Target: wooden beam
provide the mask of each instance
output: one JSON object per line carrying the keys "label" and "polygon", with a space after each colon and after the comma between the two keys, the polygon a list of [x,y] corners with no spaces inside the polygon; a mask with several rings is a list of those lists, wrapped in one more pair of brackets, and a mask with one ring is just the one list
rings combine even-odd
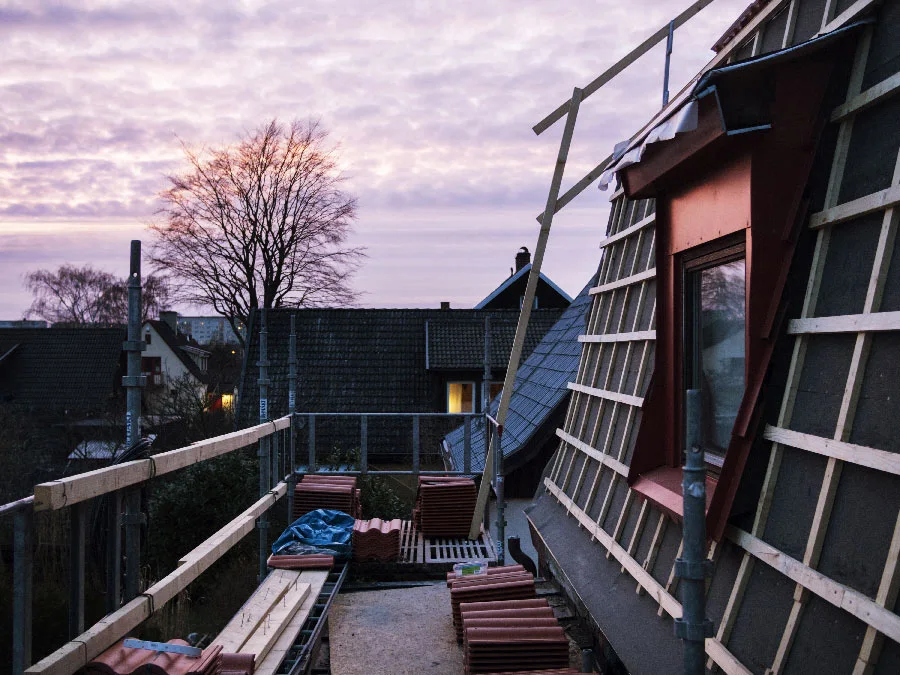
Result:
{"label": "wooden beam", "polygon": [[[583,88],[583,99],[594,93],[668,36],[670,23],[667,22],[635,48]],[[534,134],[539,135],[549,128],[557,121],[565,116],[570,111],[570,102],[566,101],[533,127]],[[681,26],[708,5],[713,0],[698,0],[680,14],[673,20],[676,28]]]}
{"label": "wooden beam", "polygon": [[556,429],[556,435],[561,439],[570,444],[588,457],[594,459],[627,479],[628,471],[628,467],[609,455],[603,453],[567,433],[561,429]]}
{"label": "wooden beam", "polygon": [[848,333],[895,331],[900,329],[900,310],[890,312],[878,312],[867,314],[848,315],[794,319],[789,322],[787,333],[796,335],[809,334]]}
{"label": "wooden beam", "polygon": [[838,122],[851,115],[855,115],[864,110],[891,97],[900,91],[900,72],[898,72],[861,93],[832,111],[831,122]]}
{"label": "wooden beam", "polygon": [[286,593],[268,609],[255,629],[240,648],[239,653],[254,654],[259,661],[265,658],[310,593],[310,584],[296,581],[288,587]]}
{"label": "wooden beam", "polygon": [[[501,430],[505,423],[524,344],[550,231],[574,131],[577,115],[583,95],[583,90],[575,87],[570,102],[570,110],[562,136],[545,207],[544,217],[541,224],[517,325],[496,417],[497,422]],[[499,443],[491,443],[486,450],[485,465],[477,496],[468,539],[473,540],[480,536],[483,513],[487,502],[493,472],[494,452],[500,452]]]}
{"label": "wooden beam", "polygon": [[835,225],[897,205],[900,201],[900,186],[895,185],[890,187],[851,201],[837,205],[814,214],[810,218],[809,227],[815,230],[831,225]]}
{"label": "wooden beam", "polygon": [[132,461],[37,485],[34,489],[36,511],[55,510],[149,480],[154,477],[248,446],[262,438],[290,426],[290,417],[286,416],[277,420],[195,443],[191,445],[156,455],[151,458]]}
{"label": "wooden beam", "polygon": [[[836,17],[827,21],[819,32],[816,37],[826,34],[854,21],[876,4],[881,0],[858,0]],[[828,0],[831,5],[836,4],[832,0]]]}
{"label": "wooden beam", "polygon": [[641,230],[656,223],[656,214],[654,212],[639,221],[633,225],[612,235],[601,240],[599,244],[599,248],[605,248],[621,240],[629,237],[635,234]]}
{"label": "wooden beam", "polygon": [[824,456],[900,476],[900,453],[890,452],[781,428],[767,425],[764,432],[764,438],[771,441]]}
{"label": "wooden beam", "polygon": [[577,391],[594,397],[618,402],[637,407],[643,407],[644,398],[620,393],[572,383],[568,383],[567,388],[573,391]]}
{"label": "wooden beam", "polygon": [[656,275],[656,269],[652,268],[643,272],[595,287],[590,289],[589,294],[594,295],[603,293],[654,278]]}
{"label": "wooden beam", "polygon": [[767,543],[745,531],[729,526],[726,533],[729,539],[759,560],[764,562],[811,592],[835,606],[849,613],[867,625],[876,629],[895,641],[900,642],[900,616],[881,606],[863,594],[828,577],[796,560]]}
{"label": "wooden beam", "polygon": [[[603,172],[612,160],[613,156],[611,155],[602,161],[593,169],[564,193],[558,200],[554,208],[554,214],[559,212],[563,208],[601,176]],[[536,219],[539,223],[543,223],[544,213],[537,215]]]}
{"label": "wooden beam", "polygon": [[209,644],[214,645],[220,645],[225,653],[237,653],[256,630],[271,610],[282,598],[299,578],[301,573],[294,570],[274,570],[256,589],[224,628]]}
{"label": "wooden beam", "polygon": [[656,340],[656,330],[649,330],[647,331],[640,331],[624,333],[614,333],[590,335],[580,335],[577,340],[582,343],[600,343],[629,342],[651,340]]}

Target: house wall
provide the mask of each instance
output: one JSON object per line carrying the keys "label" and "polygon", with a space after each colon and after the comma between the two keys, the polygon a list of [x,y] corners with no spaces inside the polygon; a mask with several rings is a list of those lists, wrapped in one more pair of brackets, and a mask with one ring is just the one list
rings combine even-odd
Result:
{"label": "house wall", "polygon": [[[759,400],[761,415],[724,538],[709,547],[715,571],[710,581],[707,612],[717,631],[706,643],[709,665],[728,673],[900,673],[900,618],[897,614],[900,541],[900,442],[893,423],[900,413],[899,320],[888,313],[900,310],[900,252],[896,252],[900,192],[900,96],[896,96],[900,66],[900,2],[827,2],[799,1],[770,3],[733,44],[745,57],[805,40],[820,30],[834,28],[833,17],[876,16],[877,24],[863,30],[848,73],[834,75],[824,112],[831,121],[823,133],[807,191],[808,204],[783,297],[777,340]],[[632,673],[677,672],[682,646],[673,636],[671,618],[681,616],[674,566],[681,542],[680,524],[629,487],[627,476],[644,401],[650,389],[655,339],[586,342],[563,432],[565,437],[549,467],[530,518],[557,575],[565,578],[608,644]],[[655,237],[654,203],[615,197],[606,237],[632,230],[606,246],[587,335],[654,330],[656,281],[635,275],[653,269]]]}

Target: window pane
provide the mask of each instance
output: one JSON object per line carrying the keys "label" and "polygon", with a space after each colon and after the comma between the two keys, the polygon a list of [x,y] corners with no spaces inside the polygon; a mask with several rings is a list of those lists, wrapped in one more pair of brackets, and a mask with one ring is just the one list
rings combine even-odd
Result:
{"label": "window pane", "polygon": [[694,335],[695,345],[695,362],[693,370],[693,385],[701,390],[702,414],[700,435],[703,448],[708,453],[723,455],[727,449],[740,403],[744,393],[745,349],[745,260],[741,259],[705,269],[694,274],[695,301],[700,311],[695,313]]}
{"label": "window pane", "polygon": [[474,400],[473,396],[474,392],[474,383],[469,382],[465,383],[454,382],[448,384],[447,407],[447,411],[451,413],[474,412],[473,404]]}

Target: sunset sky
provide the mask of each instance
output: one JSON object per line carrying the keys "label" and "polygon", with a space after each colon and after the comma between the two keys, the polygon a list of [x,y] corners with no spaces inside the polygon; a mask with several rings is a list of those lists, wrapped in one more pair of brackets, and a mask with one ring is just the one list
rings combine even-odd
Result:
{"label": "sunset sky", "polygon": [[[544,207],[563,123],[536,137],[530,127],[689,4],[690,0],[623,0],[402,2],[398,1],[284,2],[158,0],[137,2],[7,0],[0,4],[0,297],[0,319],[20,319],[31,301],[22,283],[24,273],[69,262],[123,274],[127,268],[129,239],[152,240],[145,227],[153,218],[165,174],[183,168],[179,139],[193,146],[224,144],[270,119],[319,118],[339,145],[348,188],[359,197],[359,214],[351,244],[366,247],[369,256],[354,281],[363,307],[437,307],[441,300],[469,308],[505,279],[519,246],[534,247],[539,229],[534,217]],[[660,107],[664,50],[659,46],[582,105],[563,189],[581,178]],[[597,243],[605,231],[609,195],[591,187],[555,218],[543,272],[574,296],[600,261]],[[717,0],[676,33],[671,86],[674,93],[713,55],[709,47],[746,6],[749,0]]]}

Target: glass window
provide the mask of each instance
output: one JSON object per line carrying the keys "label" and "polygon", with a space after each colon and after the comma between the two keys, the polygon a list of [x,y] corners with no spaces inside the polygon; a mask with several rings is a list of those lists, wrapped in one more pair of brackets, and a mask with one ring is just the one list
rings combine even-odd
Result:
{"label": "glass window", "polygon": [[704,450],[708,464],[714,469],[722,466],[745,388],[745,297],[746,266],[742,246],[723,251],[687,266],[685,278],[686,303],[685,320],[686,388],[700,389],[701,394],[700,443]]}
{"label": "glass window", "polygon": [[447,384],[447,413],[467,413],[474,412],[474,382],[452,382]]}

